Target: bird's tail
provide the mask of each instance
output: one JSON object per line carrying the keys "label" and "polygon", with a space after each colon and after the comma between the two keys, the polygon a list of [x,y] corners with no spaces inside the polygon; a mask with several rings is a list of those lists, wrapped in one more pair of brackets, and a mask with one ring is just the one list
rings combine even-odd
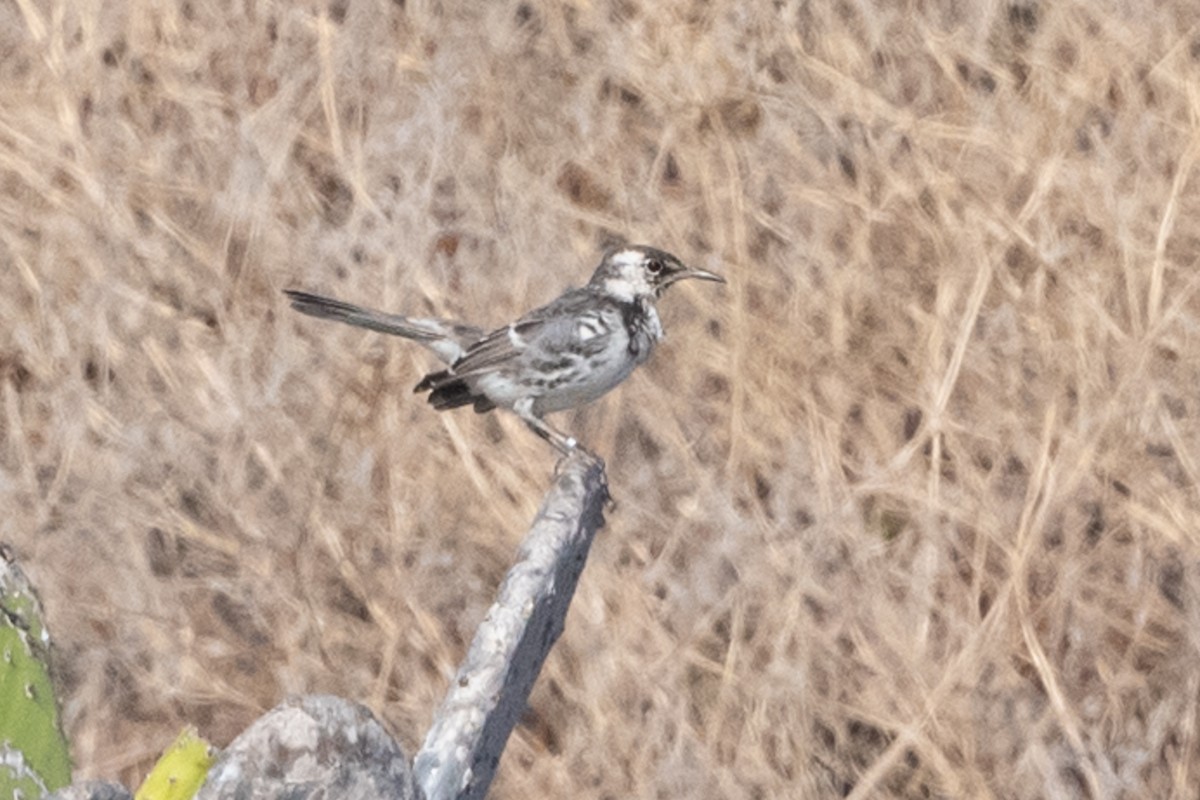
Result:
{"label": "bird's tail", "polygon": [[417,341],[432,351],[445,363],[452,363],[461,357],[468,345],[482,337],[483,331],[474,327],[437,319],[414,318],[369,309],[331,298],[295,290],[285,290],[293,308],[301,313],[318,318],[333,320],[391,335],[399,336]]}

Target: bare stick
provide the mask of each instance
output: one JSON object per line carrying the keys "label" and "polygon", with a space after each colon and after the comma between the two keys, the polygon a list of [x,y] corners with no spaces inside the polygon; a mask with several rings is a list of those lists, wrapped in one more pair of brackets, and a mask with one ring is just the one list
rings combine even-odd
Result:
{"label": "bare stick", "polygon": [[567,457],[561,464],[555,484],[545,500],[491,609],[477,630],[474,640],[414,762],[414,775],[427,800],[483,798],[488,790],[509,734],[525,710],[530,691],[553,644],[561,634],[569,605],[595,533],[603,526],[603,508],[608,499],[603,463],[578,452]]}

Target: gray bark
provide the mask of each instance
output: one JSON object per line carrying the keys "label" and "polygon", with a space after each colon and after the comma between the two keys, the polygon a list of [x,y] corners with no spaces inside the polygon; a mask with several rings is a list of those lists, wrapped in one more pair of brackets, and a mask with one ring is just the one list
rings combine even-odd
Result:
{"label": "gray bark", "polygon": [[552,646],[563,631],[566,615],[594,535],[604,525],[603,510],[609,498],[602,464],[578,453],[563,460],[554,486],[546,498],[500,590],[498,598],[486,616],[414,762],[414,775],[428,800],[472,799],[485,797],[510,732],[524,712],[530,691]]}

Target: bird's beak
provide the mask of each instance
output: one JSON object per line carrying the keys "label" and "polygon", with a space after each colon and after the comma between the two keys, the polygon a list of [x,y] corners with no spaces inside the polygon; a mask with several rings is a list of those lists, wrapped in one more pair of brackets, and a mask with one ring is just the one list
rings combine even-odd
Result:
{"label": "bird's beak", "polygon": [[726,279],[721,276],[705,270],[692,268],[685,268],[670,275],[665,285],[669,285],[684,279],[697,279],[722,283],[726,283]]}

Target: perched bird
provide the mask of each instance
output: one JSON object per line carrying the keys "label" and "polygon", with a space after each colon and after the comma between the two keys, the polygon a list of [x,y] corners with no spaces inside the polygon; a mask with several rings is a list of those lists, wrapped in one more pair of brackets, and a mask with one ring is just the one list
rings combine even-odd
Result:
{"label": "perched bird", "polygon": [[448,368],[425,375],[413,391],[429,391],[429,401],[438,411],[468,405],[480,413],[499,407],[511,409],[533,430],[565,455],[579,446],[575,439],[554,429],[543,420],[544,414],[574,408],[595,400],[623,381],[636,367],[646,361],[664,334],[655,303],[668,286],[687,278],[724,282],[722,277],[704,270],[689,268],[668,252],[646,246],[627,246],[608,251],[586,286],[568,290],[555,300],[490,333],[479,327],[440,319],[417,318],[371,310],[333,299],[295,290],[285,290],[293,308],[305,314],[412,339],[432,351]]}

